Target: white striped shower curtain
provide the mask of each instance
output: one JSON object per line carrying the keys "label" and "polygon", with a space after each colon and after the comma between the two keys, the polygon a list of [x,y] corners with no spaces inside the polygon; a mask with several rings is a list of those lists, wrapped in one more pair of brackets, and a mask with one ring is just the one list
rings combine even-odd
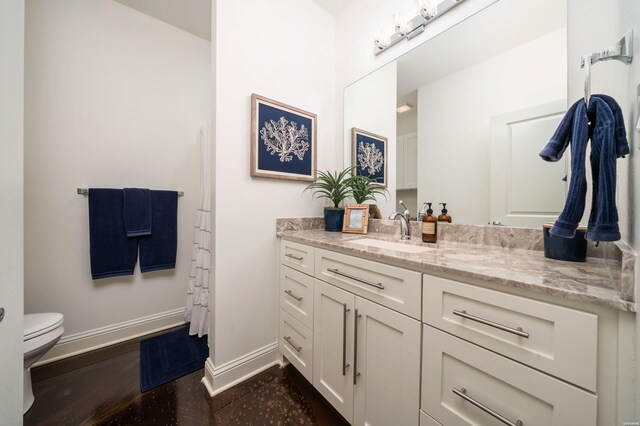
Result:
{"label": "white striped shower curtain", "polygon": [[201,165],[200,189],[201,189],[199,206],[197,211],[192,252],[192,259],[188,283],[187,302],[185,317],[185,321],[190,322],[189,334],[201,337],[209,332],[209,298],[210,292],[209,288],[211,263],[211,144],[210,121],[201,127],[199,134]]}

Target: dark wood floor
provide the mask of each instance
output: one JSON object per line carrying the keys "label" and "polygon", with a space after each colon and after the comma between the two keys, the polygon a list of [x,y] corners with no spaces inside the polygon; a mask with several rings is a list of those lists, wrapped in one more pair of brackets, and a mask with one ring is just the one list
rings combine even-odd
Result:
{"label": "dark wood floor", "polygon": [[204,372],[200,370],[144,393],[139,392],[139,345],[135,342],[95,354],[85,355],[71,361],[64,361],[60,364],[44,366],[33,370],[35,403],[24,417],[24,425],[269,425],[347,425],[346,421],[328,404],[300,373],[291,366],[282,369],[275,366],[211,399],[201,382]]}

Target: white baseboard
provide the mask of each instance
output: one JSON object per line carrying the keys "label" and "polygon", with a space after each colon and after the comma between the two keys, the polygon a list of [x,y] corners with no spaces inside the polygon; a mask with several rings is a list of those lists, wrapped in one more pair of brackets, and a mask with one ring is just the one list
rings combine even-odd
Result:
{"label": "white baseboard", "polygon": [[52,362],[100,348],[166,329],[184,324],[185,308],[180,308],[112,325],[69,335],[64,335],[60,340],[35,366],[43,365]]}
{"label": "white baseboard", "polygon": [[281,365],[277,342],[272,343],[250,353],[223,364],[219,366],[215,366],[209,357],[205,363],[205,375],[202,381],[208,392],[212,397],[237,384],[261,372],[274,365]]}

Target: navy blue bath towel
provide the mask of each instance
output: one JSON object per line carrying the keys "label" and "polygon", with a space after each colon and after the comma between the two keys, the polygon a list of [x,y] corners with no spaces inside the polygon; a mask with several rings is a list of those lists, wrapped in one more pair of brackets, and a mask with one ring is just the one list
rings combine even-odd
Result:
{"label": "navy blue bath towel", "polygon": [[177,191],[171,191],[151,190],[152,217],[152,224],[153,234],[139,238],[140,264],[140,268],[143,273],[152,271],[175,268],[177,247],[177,209],[178,195]]}
{"label": "navy blue bath towel", "polygon": [[129,237],[148,235],[152,234],[152,211],[150,190],[141,188],[123,188],[124,198],[124,218],[126,231],[126,235]]}
{"label": "navy blue bath towel", "polygon": [[133,274],[137,257],[138,243],[136,239],[126,238],[123,210],[124,200],[122,189],[89,189],[89,217],[90,239],[90,258],[92,279],[96,279]]}

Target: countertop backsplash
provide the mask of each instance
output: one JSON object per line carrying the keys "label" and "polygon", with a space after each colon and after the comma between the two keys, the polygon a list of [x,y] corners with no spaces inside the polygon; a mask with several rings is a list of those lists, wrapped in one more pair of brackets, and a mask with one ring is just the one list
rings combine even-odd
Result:
{"label": "countertop backsplash", "polygon": [[[438,223],[438,242],[452,242],[519,249],[543,251],[543,234],[542,229],[521,228],[514,227],[485,225],[466,225],[460,224]],[[635,256],[635,252],[623,241],[612,243],[602,243],[597,246],[592,242],[588,243],[587,257],[600,258],[621,262],[625,253]],[[324,228],[323,217],[305,217],[301,218],[276,218],[276,232],[307,230]],[[400,227],[397,220],[379,219],[369,219],[369,234],[382,234],[400,236]],[[421,222],[411,221],[410,234],[417,242],[421,242]]]}

